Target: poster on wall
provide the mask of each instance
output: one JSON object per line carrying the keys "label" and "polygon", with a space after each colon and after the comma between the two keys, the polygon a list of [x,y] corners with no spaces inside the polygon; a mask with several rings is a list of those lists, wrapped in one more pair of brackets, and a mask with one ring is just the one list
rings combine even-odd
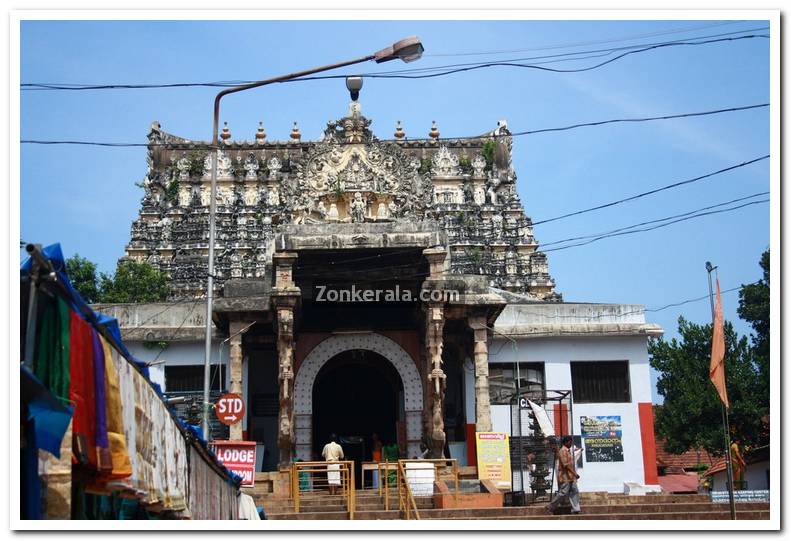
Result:
{"label": "poster on wall", "polygon": [[620,416],[580,416],[581,434],[584,442],[585,456],[586,462],[623,462],[622,427]]}
{"label": "poster on wall", "polygon": [[511,490],[511,472],[509,442],[508,434],[495,432],[476,432],[476,443],[478,478],[482,480],[488,479],[495,483],[496,488]]}

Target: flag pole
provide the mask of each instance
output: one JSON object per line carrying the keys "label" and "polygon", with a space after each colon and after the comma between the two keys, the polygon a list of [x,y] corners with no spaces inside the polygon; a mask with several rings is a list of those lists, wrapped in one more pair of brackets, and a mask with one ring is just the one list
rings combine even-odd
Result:
{"label": "flag pole", "polygon": [[[725,453],[726,469],[731,520],[736,520],[736,511],[735,507],[732,464],[732,460],[730,448],[731,443],[730,438],[729,421],[727,409],[721,400],[722,419],[725,437]],[[712,317],[712,339],[716,316],[715,311],[711,274],[717,267],[712,266],[707,260],[706,265],[708,276],[709,293]]]}

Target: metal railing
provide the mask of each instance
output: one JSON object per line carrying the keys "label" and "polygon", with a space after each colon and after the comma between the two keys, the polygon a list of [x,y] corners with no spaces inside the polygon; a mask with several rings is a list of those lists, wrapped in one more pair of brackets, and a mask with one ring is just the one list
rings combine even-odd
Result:
{"label": "metal railing", "polygon": [[398,491],[399,512],[404,514],[408,521],[412,512],[416,520],[420,520],[418,509],[412,493],[406,473],[404,462],[399,460],[397,468],[397,479],[396,483]]}
{"label": "metal railing", "polygon": [[[413,463],[431,463],[434,468],[434,475],[433,480],[440,480],[453,481],[453,488],[454,500],[458,501],[459,487],[459,471],[457,459],[403,459],[396,462],[387,461],[379,463],[377,470],[379,482],[379,495],[384,497],[385,510],[389,510],[390,504],[390,488],[396,486],[398,493],[398,509],[406,514],[407,520],[414,511],[415,518],[419,520],[419,514],[409,482],[409,478],[406,473],[408,469],[407,465]],[[390,472],[395,473],[393,477]]]}
{"label": "metal railing", "polygon": [[291,494],[294,505],[294,509],[298,514],[301,505],[308,495],[319,496],[326,496],[333,489],[338,489],[337,495],[342,496],[349,514],[349,519],[353,521],[356,504],[355,482],[354,461],[340,461],[322,462],[296,462],[291,465],[290,476]]}

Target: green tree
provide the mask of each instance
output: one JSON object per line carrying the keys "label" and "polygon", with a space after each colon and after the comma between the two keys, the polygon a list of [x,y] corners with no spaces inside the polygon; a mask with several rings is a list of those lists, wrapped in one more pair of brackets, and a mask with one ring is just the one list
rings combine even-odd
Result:
{"label": "green tree", "polygon": [[166,299],[168,291],[166,276],[147,262],[126,261],[119,263],[114,276],[101,274],[100,302],[111,303],[131,303],[158,302]]}
{"label": "green tree", "polygon": [[739,293],[739,302],[738,313],[740,318],[750,323],[755,333],[751,336],[755,362],[759,371],[760,382],[765,396],[769,397],[770,361],[770,253],[768,249],[762,255],[759,264],[763,271],[763,278],[756,283],[742,286]]}
{"label": "green tree", "polygon": [[[664,405],[657,410],[655,424],[656,433],[666,440],[665,449],[672,453],[681,453],[700,446],[716,456],[724,453],[724,439],[720,400],[709,378],[712,326],[694,324],[680,317],[678,330],[681,340],[652,339],[649,343],[650,364],[659,374],[657,390],[664,398]],[[746,445],[758,444],[762,436],[761,417],[768,412],[768,396],[762,392],[759,380],[759,372],[746,337],[738,337],[729,321],[724,323],[726,348],[725,359],[728,395],[731,403],[730,422],[732,433],[741,438]]]}
{"label": "green tree", "polygon": [[99,297],[99,292],[97,274],[97,268],[95,264],[87,259],[76,254],[66,260],[66,272],[73,286],[80,294],[87,303],[96,303]]}

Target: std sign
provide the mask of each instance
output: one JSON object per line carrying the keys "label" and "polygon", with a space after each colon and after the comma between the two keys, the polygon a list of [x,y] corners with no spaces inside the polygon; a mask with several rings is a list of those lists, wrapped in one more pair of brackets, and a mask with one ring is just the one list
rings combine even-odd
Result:
{"label": "std sign", "polygon": [[245,406],[243,398],[237,394],[225,394],[219,398],[214,407],[215,413],[220,422],[226,425],[233,425],[241,421],[245,414]]}

